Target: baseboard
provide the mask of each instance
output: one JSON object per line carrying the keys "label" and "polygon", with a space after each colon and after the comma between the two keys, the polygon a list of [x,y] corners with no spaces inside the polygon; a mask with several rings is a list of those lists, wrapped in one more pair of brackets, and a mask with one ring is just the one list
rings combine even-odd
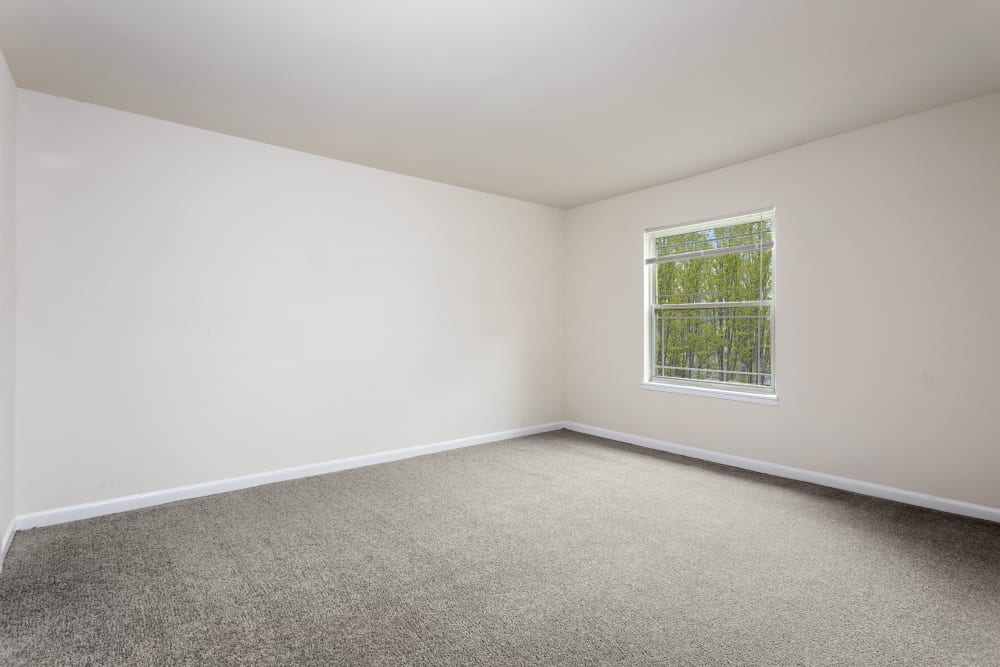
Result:
{"label": "baseboard", "polygon": [[563,428],[561,421],[539,425],[417,446],[334,460],[254,474],[70,506],[16,516],[16,529],[21,530],[57,524],[164,504],[176,501],[211,495],[284,481],[399,460],[433,453],[546,432]]}
{"label": "baseboard", "polygon": [[185,486],[19,515],[11,523],[4,534],[0,556],[0,568],[15,531],[63,523],[284,481],[393,461],[449,450],[557,430],[561,428],[640,446],[763,473],[947,512],[1000,523],[1000,509],[792,467],[673,443],[573,422],[555,422],[545,424],[418,446],[398,449]]}
{"label": "baseboard", "polygon": [[17,527],[17,520],[16,517],[12,518],[3,535],[0,545],[0,573],[2,573],[3,565],[6,554],[12,540]]}
{"label": "baseboard", "polygon": [[1000,523],[1000,509],[966,502],[812,471],[673,443],[573,422],[564,422],[563,426],[569,430],[698,459],[714,462],[734,467],[838,489],[946,512]]}

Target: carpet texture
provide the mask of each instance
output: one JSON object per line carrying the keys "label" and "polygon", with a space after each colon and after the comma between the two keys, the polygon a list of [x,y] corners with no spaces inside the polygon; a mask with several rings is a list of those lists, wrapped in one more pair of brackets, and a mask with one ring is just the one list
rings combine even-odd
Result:
{"label": "carpet texture", "polygon": [[438,664],[487,665],[879,665],[1000,665],[1000,526],[664,454],[565,431],[549,433],[51,527],[17,533],[0,579],[0,665],[363,665]]}

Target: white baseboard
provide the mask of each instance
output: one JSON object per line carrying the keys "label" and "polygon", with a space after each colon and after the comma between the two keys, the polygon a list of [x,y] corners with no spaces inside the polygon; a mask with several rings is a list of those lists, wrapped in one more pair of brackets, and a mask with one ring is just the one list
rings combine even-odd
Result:
{"label": "white baseboard", "polygon": [[164,504],[176,501],[211,495],[284,481],[393,461],[449,450],[557,430],[563,428],[561,421],[406,448],[397,449],[254,474],[98,501],[20,515],[16,517],[16,529],[21,530],[57,524]]}
{"label": "white baseboard", "polygon": [[515,438],[565,428],[573,431],[744,469],[938,510],[1000,523],[1000,509],[767,462],[673,443],[573,422],[555,422],[540,425],[358,456],[145,493],[19,515],[7,527],[0,550],[0,568],[15,531],[68,522],[289,480],[409,458],[432,453]]}
{"label": "white baseboard", "polygon": [[1000,523],[1000,509],[953,499],[943,498],[927,494],[792,467],[673,443],[573,422],[564,422],[564,428],[582,433],[676,454],[776,476],[806,482],[913,505]]}
{"label": "white baseboard", "polygon": [[0,543],[0,572],[2,572],[4,560],[8,549],[12,540],[17,527],[17,519],[16,518],[12,518],[3,535],[2,540]]}

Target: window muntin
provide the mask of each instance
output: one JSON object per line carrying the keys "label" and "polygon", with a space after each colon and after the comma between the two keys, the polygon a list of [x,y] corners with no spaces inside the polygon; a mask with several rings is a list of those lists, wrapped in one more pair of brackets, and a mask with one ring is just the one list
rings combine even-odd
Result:
{"label": "window muntin", "polygon": [[774,209],[684,226],[646,231],[645,257],[648,285],[647,319],[649,323],[647,354],[647,378],[650,382],[698,386],[768,394],[774,394],[773,354],[774,292],[773,285]]}

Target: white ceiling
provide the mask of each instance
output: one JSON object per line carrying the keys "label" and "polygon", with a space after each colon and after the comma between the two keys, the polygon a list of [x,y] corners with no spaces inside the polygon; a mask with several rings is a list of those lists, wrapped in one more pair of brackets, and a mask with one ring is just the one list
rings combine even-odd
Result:
{"label": "white ceiling", "polygon": [[389,170],[566,208],[695,174],[878,121],[1000,89],[1000,0],[88,0],[0,0],[0,45],[20,86]]}

